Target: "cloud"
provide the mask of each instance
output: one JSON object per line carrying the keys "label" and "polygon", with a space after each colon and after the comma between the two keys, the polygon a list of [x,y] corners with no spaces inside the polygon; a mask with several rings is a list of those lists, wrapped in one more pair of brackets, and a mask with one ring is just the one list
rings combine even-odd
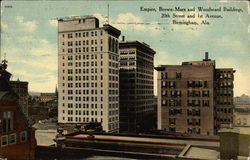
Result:
{"label": "cloud", "polygon": [[57,84],[57,77],[56,75],[54,76],[49,76],[47,77],[47,81],[38,82],[34,81],[35,82],[29,83],[30,92],[31,91],[46,92],[54,92]]}
{"label": "cloud", "polygon": [[131,13],[121,13],[123,14],[119,14],[116,19],[112,20],[111,21],[110,23],[114,26],[121,30],[129,30],[127,29],[133,30],[146,32],[151,33],[158,33],[159,31],[159,26],[158,22],[152,21],[148,22],[144,22],[142,18]]}
{"label": "cloud", "polygon": [[49,20],[49,24],[54,27],[57,27],[58,25],[58,24],[57,20],[53,19],[51,20]]}
{"label": "cloud", "polygon": [[37,26],[37,22],[35,20],[31,21],[24,21],[24,17],[22,16],[17,16],[16,19],[19,25],[20,25],[20,29],[25,32],[32,33],[36,30]]}
{"label": "cloud", "polygon": [[23,46],[25,47],[21,48],[19,48],[22,52],[20,53],[25,53],[29,55],[37,56],[52,55],[57,55],[57,46],[58,45],[49,43],[49,41],[45,39],[37,39],[30,35],[28,36],[17,37],[17,39],[20,44],[24,44]]}
{"label": "cloud", "polygon": [[[205,26],[201,24],[204,21],[206,21],[206,18],[204,18],[205,15],[200,12],[196,11],[190,11],[186,12],[177,12],[172,14],[181,15],[185,15],[185,17],[183,18],[175,18],[171,19],[174,20],[178,22],[189,22],[187,21],[194,22],[195,22],[199,25],[197,25],[175,24],[171,23],[170,28],[174,31],[180,32],[186,34],[186,35],[199,36],[205,31]],[[188,17],[188,15],[193,15],[196,17],[192,18]],[[198,18],[198,15],[203,15],[203,18]]]}
{"label": "cloud", "polygon": [[34,36],[25,36],[21,37],[18,37],[17,40],[22,43],[32,43],[36,41],[33,37]]}
{"label": "cloud", "polygon": [[17,69],[9,66],[8,71],[12,73],[12,76],[13,74],[12,80],[20,79],[22,81],[28,81],[29,83],[29,91],[47,92],[53,92],[55,89],[57,82],[57,76],[53,74],[50,73],[52,72],[49,72],[41,74],[37,74],[28,72],[25,70]]}
{"label": "cloud", "polygon": [[237,52],[239,54],[249,54],[249,46],[247,45],[242,45],[244,44],[240,41],[236,39],[229,36],[222,36],[222,37],[217,39],[216,41],[218,45],[222,47],[227,48],[234,51],[235,52]]}
{"label": "cloud", "polygon": [[27,81],[29,82],[29,91],[37,91],[44,92],[49,90],[54,91],[55,86],[57,82],[57,45],[51,43],[46,39],[38,39],[30,35],[26,35],[28,36],[16,37],[18,43],[14,46],[4,47],[3,46],[2,51],[8,53],[7,58],[9,65],[8,69],[13,75],[14,79],[20,78],[20,80]]}
{"label": "cloud", "polygon": [[8,25],[2,22],[1,25],[1,30],[6,30],[8,27]]}
{"label": "cloud", "polygon": [[103,26],[103,24],[107,24],[108,22],[108,17],[99,13],[95,13],[94,15],[93,13],[93,16],[99,19],[100,25],[101,26]]}

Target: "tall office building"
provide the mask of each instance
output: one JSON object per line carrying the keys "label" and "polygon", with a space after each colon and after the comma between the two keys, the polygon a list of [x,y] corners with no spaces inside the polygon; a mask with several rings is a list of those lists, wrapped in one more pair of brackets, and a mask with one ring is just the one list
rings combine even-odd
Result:
{"label": "tall office building", "polygon": [[29,98],[28,89],[28,82],[24,81],[16,80],[18,81],[10,81],[10,84],[13,90],[18,96],[18,102],[21,107],[23,112],[26,117],[28,117],[28,96]]}
{"label": "tall office building", "polygon": [[208,59],[208,53],[206,53],[206,57],[201,61],[183,62],[182,65],[163,65],[155,68],[158,72],[157,78],[158,102],[158,129],[173,132],[178,132],[194,134],[216,134],[221,124],[228,124],[232,123],[233,96],[233,88],[234,70],[231,68],[224,68],[215,69],[215,61]]}
{"label": "tall office building", "polygon": [[156,104],[153,91],[153,82],[154,60],[154,56],[155,52],[149,45],[135,41],[122,41],[119,43],[120,59],[120,132],[143,132],[154,128],[156,121],[156,117],[154,108]]}
{"label": "tall office building", "polygon": [[58,20],[58,101],[59,99],[58,112],[58,119],[59,123],[77,123],[100,122],[102,123],[103,130],[114,132],[119,130],[119,95],[118,91],[119,87],[119,67],[118,38],[120,34],[120,31],[108,24],[103,25],[103,27],[99,27],[99,20],[94,17],[70,17],[68,18],[62,18]]}

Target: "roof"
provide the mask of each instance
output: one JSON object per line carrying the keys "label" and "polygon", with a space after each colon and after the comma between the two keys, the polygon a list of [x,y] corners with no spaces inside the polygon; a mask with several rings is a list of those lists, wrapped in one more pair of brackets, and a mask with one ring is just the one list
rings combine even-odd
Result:
{"label": "roof", "polygon": [[70,21],[74,20],[87,19],[98,19],[96,17],[89,15],[85,15],[83,16],[73,16],[65,17],[55,18],[59,21]]}
{"label": "roof", "polygon": [[5,100],[9,99],[18,98],[18,97],[14,92],[4,91],[0,91],[0,100]]}
{"label": "roof", "polygon": [[6,67],[2,67],[3,64],[0,64],[1,65],[0,70],[0,100],[12,99],[13,98],[18,98],[17,94],[13,92],[12,87],[11,89],[9,78],[10,80],[11,75],[12,74],[6,71]]}
{"label": "roof", "polygon": [[145,50],[145,51],[150,53],[154,55],[156,53],[152,48],[151,49],[149,45],[144,42],[140,42],[136,40],[134,41],[120,41],[119,43],[119,47],[120,51],[121,49],[134,48],[135,48],[143,50]]}
{"label": "roof", "polygon": [[120,36],[121,32],[121,31],[114,27],[109,24],[104,24],[102,28],[106,31],[108,31],[108,33],[116,37],[117,38]]}

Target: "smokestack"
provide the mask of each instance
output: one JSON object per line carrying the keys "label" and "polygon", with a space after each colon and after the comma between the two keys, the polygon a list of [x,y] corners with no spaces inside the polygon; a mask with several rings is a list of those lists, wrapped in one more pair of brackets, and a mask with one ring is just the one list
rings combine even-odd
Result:
{"label": "smokestack", "polygon": [[209,59],[209,53],[207,52],[205,52],[205,59],[202,60],[205,61],[211,61],[211,59]]}
{"label": "smokestack", "polygon": [[122,36],[122,41],[125,41],[125,36]]}
{"label": "smokestack", "polygon": [[205,52],[205,60],[208,60],[208,52]]}

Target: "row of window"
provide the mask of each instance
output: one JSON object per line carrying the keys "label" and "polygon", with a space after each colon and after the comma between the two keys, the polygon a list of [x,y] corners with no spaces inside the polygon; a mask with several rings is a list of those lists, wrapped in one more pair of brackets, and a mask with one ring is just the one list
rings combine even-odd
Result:
{"label": "row of window", "polygon": [[[17,140],[17,136],[16,133],[11,133],[13,134],[6,135],[2,135],[1,138],[1,147],[6,146],[13,144],[16,144]],[[27,131],[23,131],[21,132],[20,133],[20,142],[24,142],[28,140],[28,136]]]}
{"label": "row of window", "polygon": [[[97,83],[92,82],[90,83],[75,83],[75,86],[76,88],[80,88],[83,87],[83,88],[91,86],[92,87],[97,87]],[[74,83],[68,83],[68,88],[73,88],[73,85]],[[100,86],[101,87],[103,87],[103,83],[101,81]],[[64,82],[62,85],[63,86],[65,86]],[[83,94],[85,91],[86,90],[83,90]],[[90,80],[88,78],[86,80]],[[84,81],[85,79],[86,78],[83,79]],[[68,80],[71,81],[73,80]],[[64,89],[63,92],[64,94]],[[87,89],[86,91],[88,92]],[[102,93],[102,90],[101,91]]]}
{"label": "row of window", "polygon": [[217,73],[216,76],[217,79],[232,79],[233,78],[233,74],[231,73]]}
{"label": "row of window", "polygon": [[[193,91],[188,91],[187,94],[188,97],[209,97],[209,91],[207,90],[202,91],[196,90],[191,90]],[[219,90],[216,95],[219,96],[232,96],[233,93],[232,90]],[[175,90],[171,90],[173,91],[169,91],[170,97],[181,97],[181,91]],[[162,90],[162,96],[168,97],[168,91],[166,90]]]}
{"label": "row of window", "polygon": [[[187,100],[187,106],[200,107],[202,103],[202,106],[207,107],[209,107],[209,100]],[[179,99],[163,99],[162,102],[162,106],[170,106],[168,107],[182,106],[181,100]]]}
{"label": "row of window", "polygon": [[137,58],[134,56],[131,57],[130,55],[130,57],[126,56],[127,57],[122,56],[121,55],[120,60],[135,60]]}
{"label": "row of window", "polygon": [[[192,126],[198,125],[199,127],[201,123],[200,119],[196,119],[192,118],[194,119],[187,119],[187,124],[190,125],[194,125]],[[176,118],[169,118],[169,125],[176,125]]]}
{"label": "row of window", "polygon": [[[97,57],[97,54],[85,54],[87,55],[83,54],[85,55],[78,55],[72,56],[74,55],[69,55],[67,59],[70,61],[71,60],[82,60],[80,59],[84,60],[87,60],[92,59],[90,60],[97,59],[98,55]],[[100,59],[103,59],[103,54],[101,53],[99,53],[100,57]],[[65,60],[65,56],[63,56],[62,59]]]}
{"label": "row of window", "polygon": [[187,125],[190,125],[197,126],[195,125],[200,126],[201,124],[201,123],[200,119],[187,119]]}
{"label": "row of window", "polygon": [[127,54],[131,55],[135,54],[135,51],[121,51],[120,54],[123,55],[129,55]]}
{"label": "row of window", "polygon": [[[68,103],[67,106],[69,108],[90,108],[90,106],[93,110],[93,108],[97,109],[98,107],[98,105],[96,104],[91,103],[93,104],[86,103],[88,104],[82,103],[75,103],[73,107],[73,103]],[[103,104],[100,104],[100,108],[103,108]],[[65,103],[64,103],[61,105],[65,106]]]}
{"label": "row of window", "polygon": [[[79,81],[84,81],[93,80],[91,81],[96,80],[97,80],[97,77],[91,77],[91,80],[89,77],[91,76],[78,76],[72,77],[74,76],[68,76],[67,79],[68,77],[68,81],[74,81],[72,80]],[[83,86],[87,86],[91,84],[92,87],[95,87],[93,85],[96,85],[97,87],[97,82],[94,84],[94,82],[89,83],[91,82],[84,84],[83,82]],[[103,80],[102,74],[100,78],[100,80]],[[62,79],[65,80],[64,76],[63,75]],[[103,86],[102,81],[101,84],[100,82],[101,86]]]}
{"label": "row of window", "polygon": [[[102,102],[103,101],[103,97],[74,97],[75,98],[75,102],[76,101],[90,102],[88,101],[92,102],[97,102],[98,100],[98,99]],[[119,97],[117,96],[112,96],[114,97],[109,97],[109,101],[112,102],[118,101]],[[73,100],[73,97],[74,96],[70,96],[69,95],[68,100]],[[63,95],[63,100],[65,100],[64,96]],[[72,97],[72,99],[70,98],[69,97]]]}
{"label": "row of window", "polygon": [[216,108],[217,113],[218,112],[231,113],[232,111],[232,109],[230,108]]}
{"label": "row of window", "polygon": [[[181,97],[181,91],[179,90],[173,90],[169,91],[171,97]],[[168,91],[164,90],[163,89],[162,94],[163,96],[167,96]]]}
{"label": "row of window", "polygon": [[231,90],[218,90],[216,94],[218,96],[233,96],[233,91]]}
{"label": "row of window", "polygon": [[219,99],[218,101],[217,99],[217,104],[220,105],[233,105],[233,100],[231,99]]}
{"label": "row of window", "polygon": [[[76,72],[75,73],[78,74],[78,73],[81,74],[86,74],[84,73],[89,74],[90,72],[93,73],[98,73],[97,70],[97,68],[94,69],[93,67],[91,70],[87,69],[83,69],[83,70],[80,69]],[[84,80],[97,80],[97,76],[96,74],[94,78],[94,75],[89,76],[85,76],[85,75],[81,78],[82,77],[77,75],[76,74],[75,79],[79,80],[83,79]],[[73,75],[70,74],[74,74],[71,72],[69,72],[68,80],[69,78],[70,80],[68,81],[72,81],[73,79]],[[100,75],[100,80],[103,80],[103,77],[104,76]],[[102,68],[101,70],[100,70],[102,74],[103,72]],[[65,79],[64,75],[62,79],[64,80]]]}
{"label": "row of window", "polygon": [[[80,62],[75,62],[75,67],[82,67],[80,66],[85,67],[89,67],[87,68],[92,67],[97,67],[98,65],[97,61],[86,61],[88,62],[83,61],[82,63]],[[103,66],[103,61],[100,61],[100,65],[98,66]]]}
{"label": "row of window", "polygon": [[[93,76],[95,75],[90,75],[92,76],[83,76],[81,79],[81,76],[75,76],[75,79],[80,80],[87,81],[91,80],[92,81],[97,81],[98,79],[97,75]],[[73,84],[75,84],[75,86],[76,88],[84,86],[85,86],[87,85],[83,83],[66,83],[69,85],[66,85],[70,88],[73,88]],[[108,80],[111,80],[118,81],[118,77],[116,76],[111,76],[115,78],[111,78]],[[100,76],[100,80],[103,80],[103,76],[101,74]],[[67,79],[71,79],[68,81],[73,81],[73,77],[71,77]],[[62,86],[65,86],[65,83],[62,83]]]}
{"label": "row of window", "polygon": [[[168,77],[168,72],[164,72],[166,73],[161,73],[161,78],[163,79],[174,78],[172,77]],[[175,78],[178,79],[182,78],[182,76],[181,72],[175,72]]]}
{"label": "row of window", "polygon": [[208,81],[204,81],[201,80],[197,81],[187,81],[187,87],[190,88],[202,88],[200,87],[207,88],[208,86]]}
{"label": "row of window", "polygon": [[202,97],[200,96],[205,97],[209,97],[209,91],[207,90],[200,91],[198,90],[194,90],[190,91],[190,89],[187,94],[188,97]]}
{"label": "row of window", "polygon": [[133,62],[120,62],[120,66],[122,67],[127,66],[133,66],[137,63]]}
{"label": "row of window", "polygon": [[148,52],[142,52],[138,50],[137,49],[137,54],[138,58],[140,58],[147,59],[153,61],[153,56],[154,58],[153,54],[149,55],[151,54],[148,54]]}
{"label": "row of window", "polygon": [[[67,38],[74,38],[89,37],[89,36],[94,37],[99,35],[102,36],[103,35],[103,31],[92,31],[86,32],[87,31],[83,32],[78,32],[74,34],[72,33],[67,34]],[[62,34],[62,37],[65,38],[65,34]],[[79,22],[80,24],[80,19]]]}
{"label": "row of window", "polygon": [[[85,103],[87,104],[83,103],[75,103],[73,106],[73,103],[68,103],[67,106],[69,108],[90,108],[94,109],[93,108],[97,109],[98,108],[98,104],[94,103],[96,104],[91,103],[93,104]],[[116,103],[110,103],[109,105],[109,109],[116,108],[118,108],[118,105],[120,104]],[[100,104],[100,108],[102,109],[103,108],[103,104]],[[64,108],[65,104],[65,103],[62,104]]]}
{"label": "row of window", "polygon": [[[79,41],[75,41],[74,45],[75,43],[75,46],[87,45],[91,44],[89,45],[95,45],[93,44],[97,45],[98,44],[97,40],[98,41],[97,39],[93,39],[91,40],[87,40]],[[68,41],[68,46],[73,46],[73,41]],[[103,39],[100,39],[100,44],[103,44]],[[65,42],[62,42],[63,47],[65,44]]]}
{"label": "row of window", "polygon": [[[98,111],[95,111],[91,110],[93,111],[85,110],[87,111],[83,110],[84,111],[80,110],[75,110],[75,114],[74,112],[73,114],[74,111],[72,110],[68,110],[67,114],[70,115],[74,115],[72,114],[77,115],[93,115],[91,116],[96,115],[97,117],[97,115],[101,115],[102,116],[103,115],[103,111],[99,111],[101,112],[98,114]],[[65,114],[65,110],[61,111],[64,113],[62,114]]]}
{"label": "row of window", "polygon": [[[86,54],[81,55],[77,55],[73,56],[74,55],[69,55],[67,59],[69,60],[67,61],[78,60],[93,60],[98,58],[97,54]],[[118,61],[119,57],[118,55],[112,54],[110,52],[109,56],[109,60]],[[99,53],[100,57],[100,59],[103,59],[103,54],[101,53]],[[62,56],[62,60],[65,60],[65,56]],[[88,62],[89,64],[89,61],[85,62],[87,63]],[[85,66],[85,64],[82,65]]]}
{"label": "row of window", "polygon": [[200,107],[202,103],[202,106],[207,107],[209,107],[209,100],[201,100],[203,101],[199,100],[188,100],[187,103],[188,106],[196,107]]}
{"label": "row of window", "polygon": [[181,106],[181,100],[179,99],[170,99],[168,100],[163,100],[162,102],[162,106],[169,106],[170,107]]}
{"label": "row of window", "polygon": [[233,87],[233,83],[231,82],[217,82],[216,85],[217,88],[232,88]]}
{"label": "row of window", "polygon": [[181,116],[182,112],[182,109],[169,109],[169,115],[176,115],[180,114]]}
{"label": "row of window", "polygon": [[187,111],[187,115],[190,116],[200,116],[200,109],[188,109]]}
{"label": "row of window", "polygon": [[118,121],[118,117],[111,117],[113,118],[109,118],[109,122],[111,122]]}
{"label": "row of window", "polygon": [[176,84],[176,82],[174,81],[162,81],[162,87],[171,88],[175,88]]}
{"label": "row of window", "polygon": [[225,123],[223,122],[230,123],[231,122],[230,118],[219,118],[215,119],[217,120],[217,122]]}
{"label": "row of window", "polygon": [[[98,122],[97,118],[83,117],[75,117],[75,122],[84,122],[82,123],[91,122]],[[67,117],[67,121],[69,122],[73,122],[73,117]],[[100,118],[100,122],[103,122],[103,120],[104,119]],[[63,120],[65,120],[65,117],[62,117]]]}
{"label": "row of window", "polygon": [[[82,53],[91,51],[92,52],[98,52],[98,48],[97,46],[93,47],[87,47],[79,48],[75,48],[75,52],[74,53]],[[67,49],[68,53],[73,53],[73,49],[74,48],[69,48]],[[99,51],[103,51],[103,46],[100,46],[100,50]],[[62,49],[62,52],[65,52],[65,49]]]}
{"label": "row of window", "polygon": [[114,130],[118,129],[118,123],[112,123],[114,124],[109,124],[109,130]]}

